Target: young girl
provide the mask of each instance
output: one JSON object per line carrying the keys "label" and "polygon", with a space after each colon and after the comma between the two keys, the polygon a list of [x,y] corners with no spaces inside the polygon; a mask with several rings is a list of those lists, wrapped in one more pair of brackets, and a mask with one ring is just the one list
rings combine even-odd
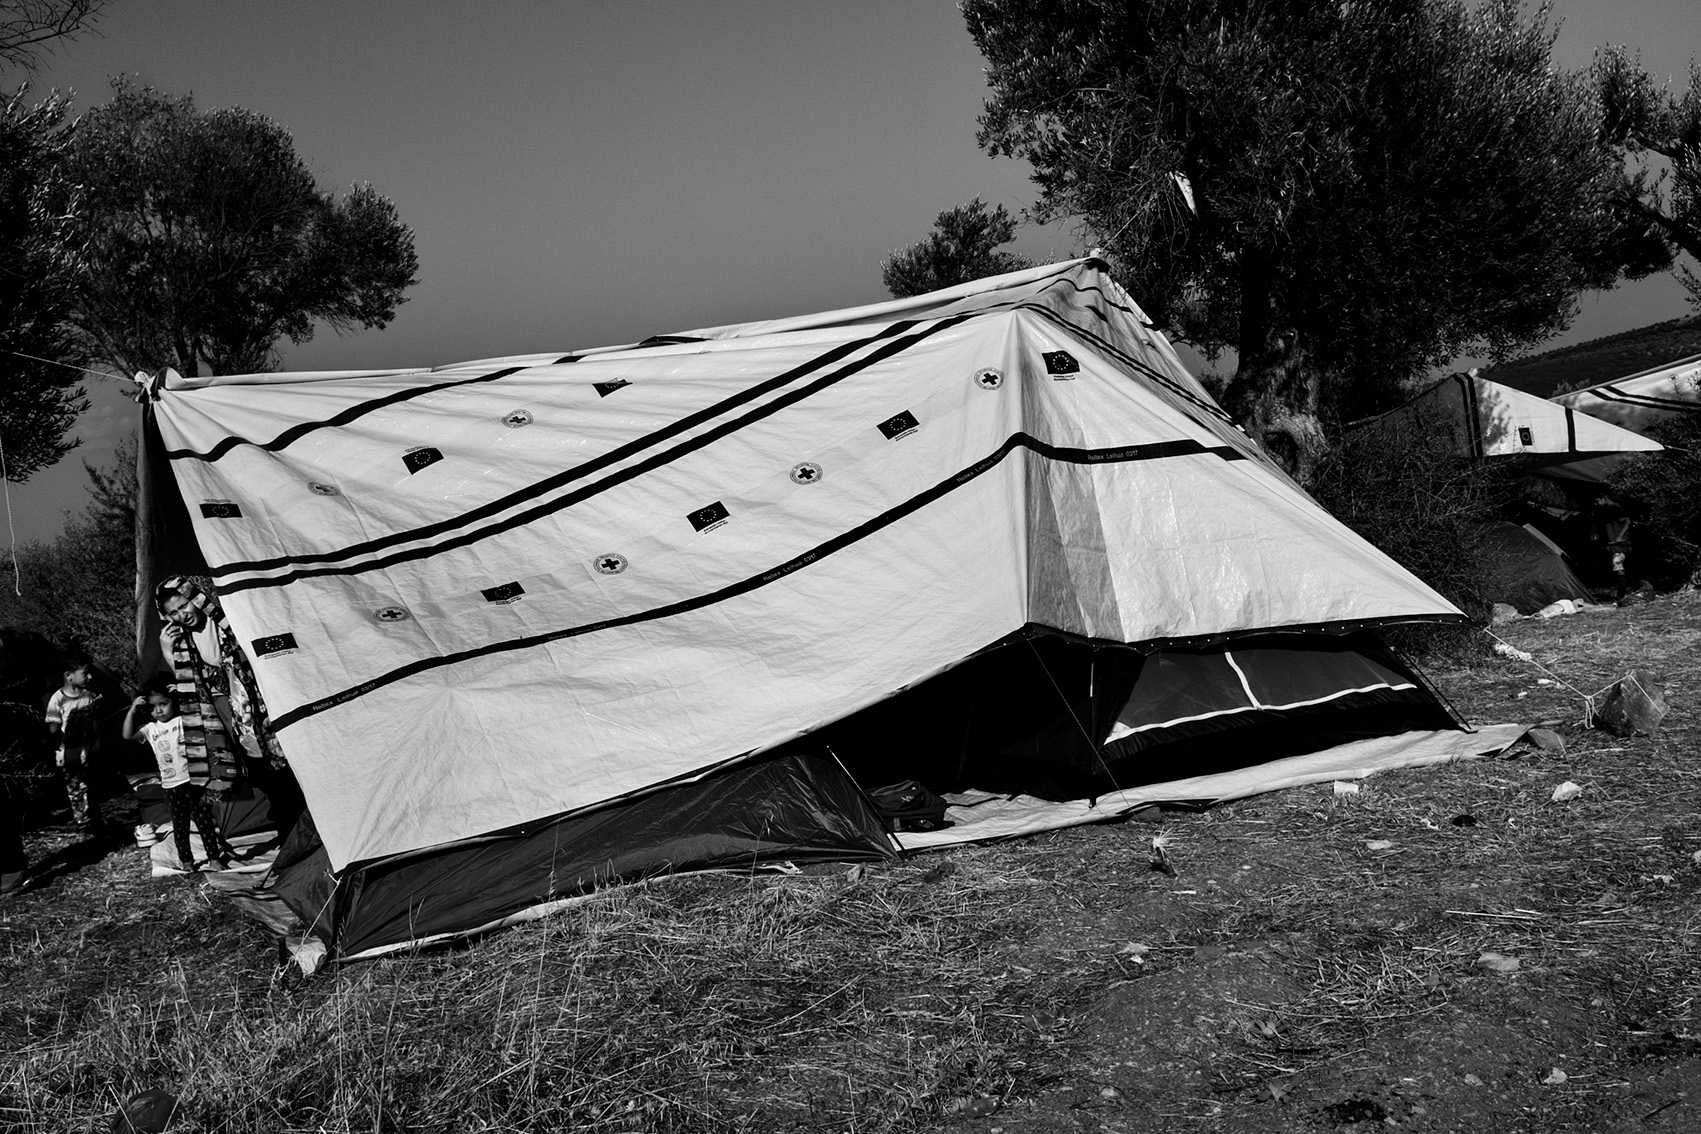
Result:
{"label": "young girl", "polygon": [[[153,751],[160,774],[160,781],[171,808],[174,840],[179,858],[189,873],[198,873],[201,864],[193,860],[189,836],[191,820],[200,832],[210,863],[224,871],[237,854],[218,829],[205,793],[209,773],[204,760],[192,762],[185,736],[185,725],[167,677],[161,675],[149,680],[132,704],[123,723],[122,735],[127,741],[145,737]],[[151,719],[143,724],[140,719],[145,712]]]}

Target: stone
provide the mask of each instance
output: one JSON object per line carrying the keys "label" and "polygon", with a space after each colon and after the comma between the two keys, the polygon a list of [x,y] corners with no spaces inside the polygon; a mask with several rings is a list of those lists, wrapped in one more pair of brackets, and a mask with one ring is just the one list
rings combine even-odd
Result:
{"label": "stone", "polygon": [[169,1130],[179,1111],[178,1099],[162,1089],[154,1088],[139,1093],[125,1101],[113,1118],[110,1128],[111,1134],[162,1134]]}
{"label": "stone", "polygon": [[1558,733],[1551,729],[1538,727],[1530,729],[1526,734],[1526,739],[1539,750],[1558,753],[1564,753],[1566,749],[1565,739]]}
{"label": "stone", "polygon": [[1517,608],[1509,604],[1498,602],[1493,605],[1491,620],[1492,624],[1498,625],[1519,619],[1521,615]]}
{"label": "stone", "polygon": [[1617,681],[1598,697],[1594,707],[1594,725],[1617,736],[1628,737],[1638,734],[1653,735],[1669,708],[1661,685],[1650,671],[1637,669]]}

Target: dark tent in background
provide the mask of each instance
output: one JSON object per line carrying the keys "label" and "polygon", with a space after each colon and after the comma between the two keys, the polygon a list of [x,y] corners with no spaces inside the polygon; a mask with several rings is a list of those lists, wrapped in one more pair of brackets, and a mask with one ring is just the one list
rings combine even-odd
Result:
{"label": "dark tent in background", "polygon": [[1557,601],[1567,599],[1580,603],[1593,601],[1589,590],[1561,549],[1532,527],[1505,522],[1497,522],[1482,526],[1477,548],[1494,589],[1494,600],[1514,606],[1521,614],[1532,614]]}

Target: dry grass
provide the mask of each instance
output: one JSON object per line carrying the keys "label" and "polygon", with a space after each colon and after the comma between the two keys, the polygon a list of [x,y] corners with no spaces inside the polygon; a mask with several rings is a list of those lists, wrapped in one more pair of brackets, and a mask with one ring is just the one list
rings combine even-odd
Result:
{"label": "dry grass", "polygon": [[[1701,596],[1681,595],[1638,609],[1517,623],[1498,631],[1547,668],[1491,657],[1431,675],[1473,720],[1560,721],[1570,750],[1379,775],[1352,796],[1302,788],[1162,820],[1082,829],[885,865],[783,874],[678,876],[605,893],[562,914],[456,949],[353,965],[305,982],[275,967],[265,933],[231,918],[206,891],[148,880],[136,855],[112,856],[0,907],[0,980],[15,1011],[0,1018],[0,1127],[33,1132],[81,1130],[134,1091],[162,1086],[184,1099],[184,1131],[904,1131],[957,1124],[974,1129],[991,1107],[1126,1119],[1135,1128],[1281,1129],[1310,1089],[1314,1118],[1360,1113],[1325,1091],[1363,1080],[1396,1054],[1485,1041],[1541,1043],[1576,1054],[1565,1093],[1509,1079],[1497,1088],[1530,1130],[1592,1129],[1651,1058],[1693,1044],[1701,970],[1700,775],[1692,703],[1701,672]],[[1170,1106],[1131,1102],[1099,1027],[1113,993],[1186,981],[1215,1009],[1209,1029],[1185,1011],[1159,1029],[1160,1044],[1199,1055],[1205,1086]],[[1658,737],[1623,740],[1579,728],[1581,699],[1633,666],[1648,666],[1671,682],[1672,715]],[[1264,983],[1214,985],[1232,946]],[[1486,952],[1517,959],[1515,976],[1489,974],[1478,962]],[[1162,835],[1175,877],[1150,870],[1152,837]],[[1568,779],[1585,788],[1570,804],[1552,803],[1551,788]]]}
{"label": "dry grass", "polygon": [[[940,870],[937,861],[879,872],[851,869],[800,877],[681,876],[614,891],[549,920],[492,937],[469,948],[352,966],[328,979],[293,985],[283,976],[248,992],[230,972],[206,979],[169,960],[148,987],[108,988],[76,1012],[40,1022],[0,1084],[6,1115],[25,1130],[70,1130],[133,1091],[162,1084],[185,1098],[194,1130],[678,1130],[900,1129],[928,1108],[1014,1076],[1036,1035],[1022,1022],[1053,995],[1043,975],[1013,973],[998,963],[998,942],[1018,927],[1027,880],[989,871]],[[9,967],[40,963],[27,949],[13,952]]]}

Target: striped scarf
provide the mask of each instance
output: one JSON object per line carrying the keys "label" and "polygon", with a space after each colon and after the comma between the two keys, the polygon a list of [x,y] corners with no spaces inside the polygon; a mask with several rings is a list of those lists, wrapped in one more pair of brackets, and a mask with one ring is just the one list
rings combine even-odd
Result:
{"label": "striped scarf", "polygon": [[[176,575],[160,583],[155,592],[155,605],[166,625],[161,644],[167,646],[174,677],[173,691],[183,709],[185,750],[192,782],[203,785],[216,781],[227,786],[236,776],[244,746],[276,767],[284,766],[281,747],[266,721],[265,707],[252,671],[220,609],[204,589],[189,579]],[[197,614],[196,624],[211,627],[222,658],[216,661],[205,659],[196,643],[194,630],[169,619],[164,609],[167,598],[181,597]],[[220,698],[228,705],[229,721],[219,709]],[[228,734],[233,727],[238,736]]]}

